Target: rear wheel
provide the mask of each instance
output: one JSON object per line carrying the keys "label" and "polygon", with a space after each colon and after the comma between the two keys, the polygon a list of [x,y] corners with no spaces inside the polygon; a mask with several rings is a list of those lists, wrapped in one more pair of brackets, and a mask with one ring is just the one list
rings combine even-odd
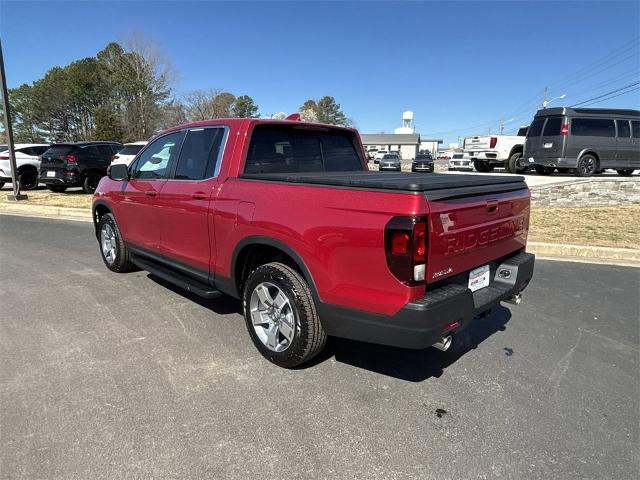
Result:
{"label": "rear wheel", "polygon": [[243,290],[243,311],[248,331],[255,346],[266,359],[282,367],[291,368],[310,360],[323,350],[327,337],[321,325],[309,287],[302,276],[296,271],[284,264],[273,262],[256,268],[249,276]]}
{"label": "rear wheel", "polygon": [[83,191],[89,194],[93,194],[95,191],[102,176],[94,173],[90,173],[86,175],[83,184]]}
{"label": "rear wheel", "polygon": [[47,185],[47,189],[55,193],[61,193],[65,191],[66,191],[67,187],[58,185]]}
{"label": "rear wheel", "polygon": [[536,165],[535,168],[536,173],[540,175],[551,175],[554,171],[555,170],[553,167],[549,167],[540,165]]}
{"label": "rear wheel", "polygon": [[507,169],[510,173],[515,173],[519,174],[524,173],[527,167],[522,160],[522,152],[515,152],[509,157]]}
{"label": "rear wheel", "polygon": [[587,177],[592,175],[597,172],[598,168],[598,162],[595,156],[587,154],[582,156],[579,160],[577,165],[576,172],[577,176],[583,177]]}
{"label": "rear wheel", "polygon": [[118,227],[112,214],[108,212],[101,217],[98,225],[98,229],[101,255],[106,266],[112,271],[119,273],[125,273],[136,269],[130,259],[130,255],[123,240]]}
{"label": "rear wheel", "polygon": [[490,172],[494,170],[494,165],[493,165],[487,161],[475,159],[477,160],[474,160],[474,165],[475,169],[479,172]]}
{"label": "rear wheel", "polygon": [[632,169],[619,169],[615,171],[617,171],[618,175],[623,176],[631,176],[634,170]]}
{"label": "rear wheel", "polygon": [[20,186],[20,190],[31,190],[37,187],[38,183],[38,177],[37,170],[27,169],[18,172],[18,179]]}

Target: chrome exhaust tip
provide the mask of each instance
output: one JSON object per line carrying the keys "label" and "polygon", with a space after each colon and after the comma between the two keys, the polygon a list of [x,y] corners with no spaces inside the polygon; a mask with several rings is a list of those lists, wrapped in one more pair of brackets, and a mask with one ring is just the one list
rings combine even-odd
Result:
{"label": "chrome exhaust tip", "polygon": [[450,347],[452,343],[452,336],[448,335],[449,336],[444,337],[438,342],[432,345],[434,347],[442,351],[447,351]]}
{"label": "chrome exhaust tip", "polygon": [[519,293],[510,298],[505,300],[505,302],[516,305],[518,305],[521,303],[522,299],[522,295],[523,294]]}

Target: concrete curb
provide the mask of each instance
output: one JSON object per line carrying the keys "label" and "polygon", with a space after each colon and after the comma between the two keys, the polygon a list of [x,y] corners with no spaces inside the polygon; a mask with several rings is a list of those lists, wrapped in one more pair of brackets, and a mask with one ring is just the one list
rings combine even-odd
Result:
{"label": "concrete curb", "polygon": [[584,260],[611,260],[617,262],[623,262],[627,264],[636,264],[640,265],[640,250],[624,248],[602,247],[578,245],[566,244],[560,244],[541,242],[527,242],[527,250],[540,256],[570,258],[578,258]]}
{"label": "concrete curb", "polygon": [[38,217],[74,219],[88,221],[92,220],[91,210],[84,208],[59,207],[42,205],[13,203],[0,203],[0,213],[22,215]]}

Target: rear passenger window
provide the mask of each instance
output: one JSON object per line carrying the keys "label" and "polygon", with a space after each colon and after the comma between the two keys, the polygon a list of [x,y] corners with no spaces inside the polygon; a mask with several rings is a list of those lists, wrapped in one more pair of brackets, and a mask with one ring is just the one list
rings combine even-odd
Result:
{"label": "rear passenger window", "polygon": [[527,136],[530,137],[538,137],[541,135],[542,129],[545,119],[544,117],[540,117],[542,118],[538,118],[534,119],[534,120],[529,128]]}
{"label": "rear passenger window", "polygon": [[182,146],[173,178],[180,180],[200,180],[213,177],[215,175],[216,165],[219,160],[219,155],[222,143],[224,132],[224,128],[201,128],[199,129],[193,129],[188,131]]}
{"label": "rear passenger window", "polygon": [[616,120],[617,127],[618,137],[622,137],[627,138],[631,136],[631,132],[629,124],[629,122],[625,120]]}
{"label": "rear passenger window", "polygon": [[577,136],[590,136],[611,137],[615,137],[615,128],[613,120],[603,119],[593,119],[575,118],[571,120],[571,134]]}
{"label": "rear passenger window", "polygon": [[631,121],[632,130],[632,134],[633,138],[640,138],[640,121]]}
{"label": "rear passenger window", "polygon": [[100,154],[101,155],[107,156],[111,156],[113,155],[113,151],[112,150],[109,146],[105,145],[98,145],[97,147]]}
{"label": "rear passenger window", "polygon": [[561,132],[562,121],[562,117],[550,117],[547,121],[543,132],[543,136],[559,136]]}
{"label": "rear passenger window", "polygon": [[352,171],[362,169],[359,157],[351,140],[345,136],[335,135],[324,135],[322,138],[322,152],[324,159],[324,163],[325,171]]}

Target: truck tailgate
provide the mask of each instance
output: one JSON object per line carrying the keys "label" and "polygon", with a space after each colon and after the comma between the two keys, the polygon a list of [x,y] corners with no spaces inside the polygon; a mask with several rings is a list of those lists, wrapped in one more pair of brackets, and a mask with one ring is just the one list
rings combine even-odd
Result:
{"label": "truck tailgate", "polygon": [[490,150],[490,136],[475,136],[465,139],[464,150],[468,152]]}
{"label": "truck tailgate", "polygon": [[428,261],[426,280],[430,283],[463,273],[490,263],[524,248],[526,244],[529,221],[529,190],[525,189],[453,198],[430,200]]}

